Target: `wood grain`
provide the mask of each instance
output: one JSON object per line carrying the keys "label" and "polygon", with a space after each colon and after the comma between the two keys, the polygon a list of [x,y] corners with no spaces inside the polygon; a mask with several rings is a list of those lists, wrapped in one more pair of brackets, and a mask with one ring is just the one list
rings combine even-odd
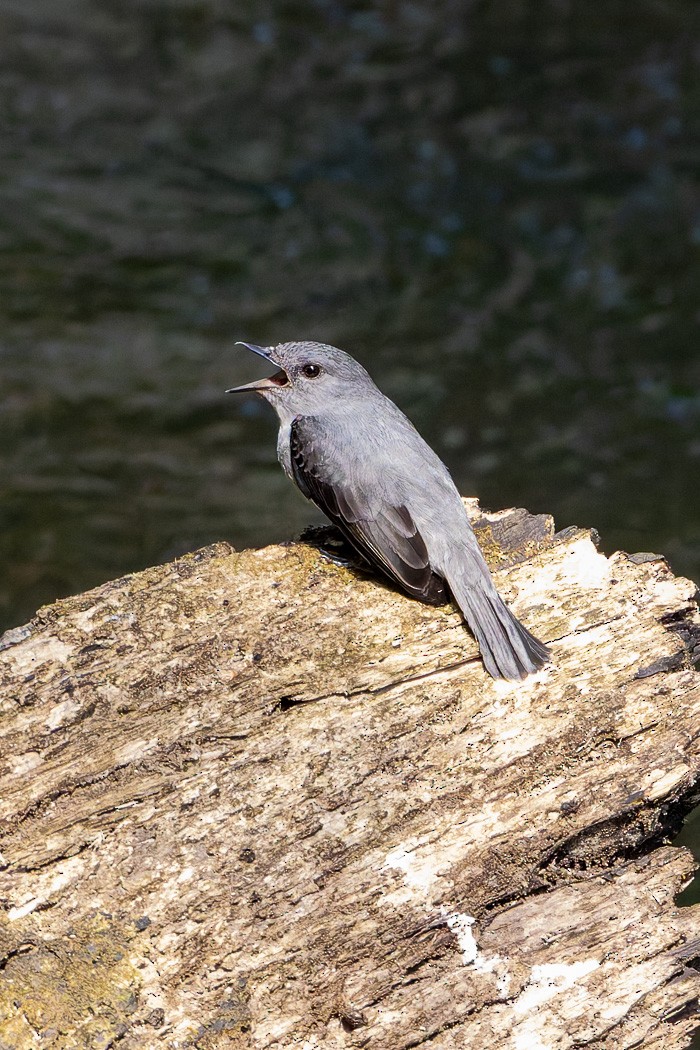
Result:
{"label": "wood grain", "polygon": [[485,674],[474,643],[452,607],[428,608],[378,582],[326,561],[311,542],[237,553],[223,543],[55,604],[0,641],[0,815],[2,819],[0,1047],[131,1048],[444,1048],[685,1047],[698,1020],[700,913],[674,904],[674,896],[693,872],[690,854],[665,844],[695,800],[700,767],[700,625],[694,584],[673,576],[662,558],[600,555],[586,532],[555,533],[550,519],[514,511],[484,516],[471,504],[478,533],[502,593],[525,624],[552,647],[555,663],[523,683],[494,682]]}

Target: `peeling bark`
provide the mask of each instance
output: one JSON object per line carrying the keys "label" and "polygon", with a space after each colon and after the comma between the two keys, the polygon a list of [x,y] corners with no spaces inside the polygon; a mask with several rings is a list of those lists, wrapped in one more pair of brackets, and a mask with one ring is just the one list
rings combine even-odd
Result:
{"label": "peeling bark", "polygon": [[689,853],[664,844],[694,800],[700,765],[700,622],[693,583],[674,577],[660,557],[599,554],[585,531],[554,532],[551,519],[514,512],[480,516],[472,504],[482,544],[503,594],[526,625],[552,647],[555,664],[522,683],[493,682],[484,672],[475,645],[451,607],[431,609],[323,558],[311,543],[239,552],[222,543],[40,610],[32,622],[0,640],[2,871],[0,1047],[82,1048],[414,1048],[685,1047],[698,1020],[700,917],[698,908],[677,909],[673,897],[693,872]]}

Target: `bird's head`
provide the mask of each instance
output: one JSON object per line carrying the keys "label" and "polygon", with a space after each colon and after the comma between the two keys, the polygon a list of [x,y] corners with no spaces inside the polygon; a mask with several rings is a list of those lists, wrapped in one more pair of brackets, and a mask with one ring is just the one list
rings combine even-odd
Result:
{"label": "bird's head", "polygon": [[276,366],[277,370],[267,378],[229,389],[227,393],[256,392],[270,402],[280,417],[316,414],[338,402],[343,402],[376,389],[366,370],[348,354],[332,346],[315,342],[288,342],[269,347],[263,347],[248,343],[239,343]]}

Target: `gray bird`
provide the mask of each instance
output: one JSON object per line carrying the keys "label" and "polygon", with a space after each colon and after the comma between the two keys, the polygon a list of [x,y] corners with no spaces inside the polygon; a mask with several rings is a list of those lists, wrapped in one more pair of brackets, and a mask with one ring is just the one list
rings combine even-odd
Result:
{"label": "gray bird", "polygon": [[365,369],[348,354],[332,346],[313,342],[289,342],[270,347],[240,343],[278,367],[270,377],[230,389],[227,393],[255,391],[270,403],[279,417],[278,458],[287,476],[337,527],[361,557],[412,596],[428,604],[444,604],[452,595],[478,642],[485,667],[492,677],[518,681],[548,662],[550,650],[523,627],[500,598],[479,547],[460,496],[446,467],[397,406],[378,389]]}

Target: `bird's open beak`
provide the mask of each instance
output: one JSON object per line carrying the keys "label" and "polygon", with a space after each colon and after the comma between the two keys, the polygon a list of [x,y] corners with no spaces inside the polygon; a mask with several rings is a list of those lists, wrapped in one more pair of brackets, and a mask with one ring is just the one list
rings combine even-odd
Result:
{"label": "bird's open beak", "polygon": [[[289,384],[289,378],[287,374],[284,370],[280,370],[269,377],[251,382],[225,391],[227,393],[249,392],[262,391],[281,387]],[[263,347],[245,342],[239,341],[234,345],[242,345],[256,354],[271,362],[277,364],[273,360],[271,354],[272,347]]]}

